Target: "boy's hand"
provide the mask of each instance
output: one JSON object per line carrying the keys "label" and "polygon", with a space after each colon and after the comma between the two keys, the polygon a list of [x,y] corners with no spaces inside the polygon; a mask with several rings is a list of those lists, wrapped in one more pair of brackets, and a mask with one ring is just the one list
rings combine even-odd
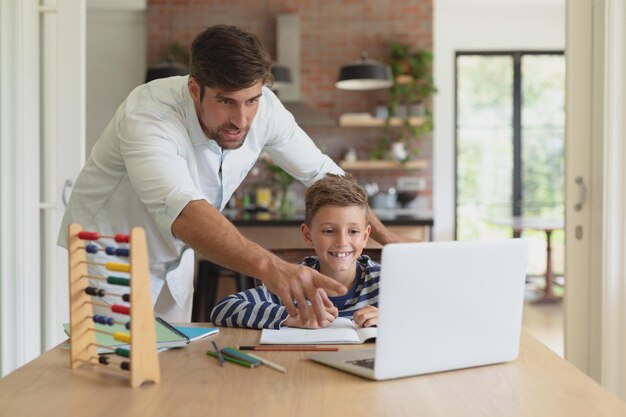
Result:
{"label": "boy's hand", "polygon": [[324,306],[324,309],[322,325],[320,326],[316,317],[312,315],[305,319],[304,316],[300,315],[296,317],[289,316],[282,324],[283,326],[314,329],[322,328],[326,327],[332,323],[338,316],[338,309],[335,307],[328,307]]}
{"label": "boy's hand", "polygon": [[361,327],[369,327],[376,326],[378,322],[379,309],[373,306],[369,305],[362,308],[355,312],[353,316],[353,319],[356,324]]}

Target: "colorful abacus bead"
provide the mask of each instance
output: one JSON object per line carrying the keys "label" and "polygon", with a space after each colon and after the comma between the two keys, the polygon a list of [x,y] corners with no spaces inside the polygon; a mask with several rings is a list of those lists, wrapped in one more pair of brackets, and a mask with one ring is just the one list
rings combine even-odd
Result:
{"label": "colorful abacus bead", "polygon": [[130,256],[130,251],[131,250],[124,248],[107,247],[105,250],[106,254],[112,256],[126,257]]}
{"label": "colorful abacus bead", "polygon": [[93,287],[87,287],[85,290],[86,293],[93,296],[103,297],[106,293],[104,289],[97,288]]}
{"label": "colorful abacus bead", "polygon": [[101,315],[94,315],[93,317],[93,321],[97,323],[98,323],[111,326],[114,324],[114,319],[111,317],[109,317]]}
{"label": "colorful abacus bead", "polygon": [[107,247],[104,249],[102,249],[97,246],[93,244],[89,244],[85,246],[86,252],[92,254],[97,254],[99,250],[104,250],[106,254],[111,256],[126,257],[130,257],[130,250],[126,248]]}
{"label": "colorful abacus bead", "polygon": [[82,231],[78,233],[78,237],[83,240],[98,240],[101,238],[110,238],[114,240],[119,243],[130,243],[130,236],[125,234],[116,234],[112,236],[110,235],[102,235],[98,232]]}

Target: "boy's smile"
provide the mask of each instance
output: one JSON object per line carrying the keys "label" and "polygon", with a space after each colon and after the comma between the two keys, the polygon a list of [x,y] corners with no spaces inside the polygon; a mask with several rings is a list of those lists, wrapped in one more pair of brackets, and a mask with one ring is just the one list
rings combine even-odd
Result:
{"label": "boy's smile", "polygon": [[371,226],[367,225],[365,209],[357,206],[335,206],[329,205],[319,209],[312,218],[310,228],[304,224],[301,227],[305,240],[309,246],[314,248],[320,262],[320,272],[348,286],[355,280],[356,262],[367,242]]}

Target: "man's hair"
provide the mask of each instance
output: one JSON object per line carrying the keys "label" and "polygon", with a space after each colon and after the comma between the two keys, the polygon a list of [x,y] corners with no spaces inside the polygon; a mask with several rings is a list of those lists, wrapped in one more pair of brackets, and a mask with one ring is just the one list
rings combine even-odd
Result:
{"label": "man's hair", "polygon": [[328,173],[325,177],[317,181],[308,188],[305,193],[305,224],[310,227],[313,216],[323,207],[330,205],[343,207],[356,206],[365,210],[366,218],[369,209],[367,195],[363,189],[349,173],[344,176]]}
{"label": "man's hair", "polygon": [[201,87],[201,99],[204,94],[205,87],[222,89],[228,91],[235,91],[251,87],[261,79],[263,84],[270,85],[274,82],[271,72],[272,60],[259,39],[255,34],[243,31],[234,26],[222,25],[215,25],[208,28],[196,36],[191,47],[190,74]]}

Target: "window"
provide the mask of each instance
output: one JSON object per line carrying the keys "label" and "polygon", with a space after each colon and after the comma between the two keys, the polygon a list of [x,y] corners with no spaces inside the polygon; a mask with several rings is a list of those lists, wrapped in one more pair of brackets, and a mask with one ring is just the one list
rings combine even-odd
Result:
{"label": "window", "polygon": [[[564,210],[564,132],[565,58],[561,52],[491,52],[487,53],[458,53],[456,59],[456,237],[460,240],[484,239],[509,237],[513,235],[512,227],[499,224],[501,220],[519,216],[562,221]],[[529,272],[540,274],[546,271],[546,238],[544,232],[528,230],[522,233],[530,242]],[[552,234],[553,264],[557,272],[563,272],[563,253],[564,237],[562,229]]]}

